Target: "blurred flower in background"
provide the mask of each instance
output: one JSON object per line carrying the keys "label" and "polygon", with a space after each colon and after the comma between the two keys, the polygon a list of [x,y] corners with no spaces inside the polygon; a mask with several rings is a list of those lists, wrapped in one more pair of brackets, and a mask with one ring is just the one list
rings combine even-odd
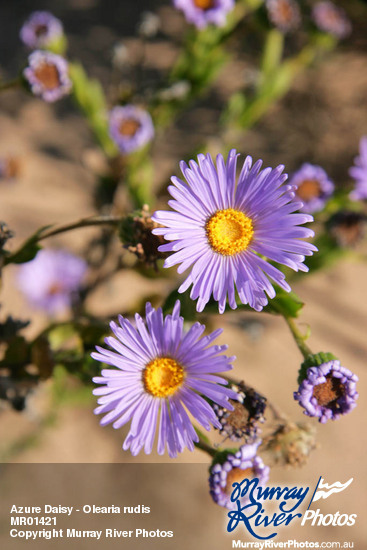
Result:
{"label": "blurred flower in background", "polygon": [[200,440],[186,411],[208,431],[211,424],[216,427],[220,426],[208,399],[230,409],[229,399],[235,396],[234,392],[223,386],[228,382],[215,374],[232,369],[233,358],[220,355],[228,346],[210,345],[223,330],[217,330],[201,339],[205,326],[195,322],[186,334],[183,329],[184,319],[180,315],[180,302],[176,301],[172,314],[163,317],[162,309],[155,310],[150,304],[146,303],[146,324],[138,314],[135,315],[136,328],[126,319],[119,315],[119,325],[112,321],[110,325],[115,337],[107,337],[105,341],[115,352],[96,346],[97,353],[92,353],[93,359],[117,368],[102,370],[102,376],[93,378],[94,383],[103,385],[92,392],[98,396],[98,406],[95,410],[96,415],[106,413],[100,425],[112,423],[114,428],[119,429],[131,419],[130,430],[123,444],[123,450],[129,450],[135,457],[143,448],[146,454],[151,454],[158,424],[158,454],[164,454],[166,446],[171,459],[187,447],[190,451],[194,451],[194,443]]}
{"label": "blurred flower in background", "polygon": [[146,111],[132,105],[127,105],[123,106],[116,106],[110,111],[109,126],[110,136],[117,145],[121,152],[125,154],[131,153],[139,149],[151,141],[154,136],[154,126],[150,114]]}
{"label": "blurred flower in background", "polygon": [[266,7],[268,11],[269,18],[272,23],[283,32],[288,32],[298,27],[301,20],[300,10],[298,4],[293,0],[266,0]]}
{"label": "blurred flower in background", "polygon": [[63,27],[61,21],[54,16],[50,12],[44,11],[34,11],[29,17],[22,26],[20,33],[20,38],[25,45],[32,49],[39,49],[46,48],[60,39],[63,35]]}
{"label": "blurred flower in background", "polygon": [[58,250],[44,249],[39,251],[34,259],[29,262],[22,264],[19,268],[17,279],[18,286],[25,296],[34,307],[41,309],[52,315],[64,310],[72,305],[76,294],[81,287],[83,279],[86,273],[87,265],[84,260],[65,250]]}
{"label": "blurred flower in background", "polygon": [[303,206],[299,209],[304,212],[313,213],[322,210],[334,191],[334,184],[329,178],[324,169],[319,166],[306,163],[304,163],[299,170],[294,173],[290,180],[290,184],[294,186],[297,199],[302,200]]}
{"label": "blurred flower in background", "polygon": [[324,1],[316,4],[313,9],[312,13],[313,19],[316,25],[320,30],[333,35],[338,38],[344,38],[350,34],[352,26],[343,9],[329,1]]}
{"label": "blurred flower in background", "polygon": [[25,78],[28,82],[33,93],[48,102],[53,102],[58,100],[69,93],[72,87],[72,83],[69,77],[68,70],[68,63],[64,58],[54,53],[36,50],[29,57],[28,62],[28,66],[23,73]]}
{"label": "blurred flower in background", "polygon": [[[210,493],[214,501],[218,504],[229,509],[237,508],[237,503],[231,501],[231,495],[234,490],[233,483],[239,483],[246,478],[251,479],[255,477],[259,478],[259,487],[265,485],[269,478],[270,468],[264,464],[262,460],[257,454],[257,449],[261,442],[260,440],[250,445],[244,445],[234,454],[229,453],[226,459],[223,463],[217,463],[211,467],[209,481]],[[246,497],[241,500],[242,505],[246,505]]]}
{"label": "blurred flower in background", "polygon": [[325,423],[330,419],[334,420],[338,419],[340,415],[347,414],[356,407],[356,400],[358,396],[356,389],[356,382],[358,382],[358,377],[349,370],[341,365],[338,360],[333,360],[320,365],[308,368],[305,379],[301,383],[297,392],[294,392],[294,397],[305,410],[304,413],[308,416],[317,417],[321,423]]}
{"label": "blurred flower in background", "polygon": [[205,28],[208,24],[212,24],[216,26],[222,26],[225,24],[227,15],[234,7],[234,0],[173,0],[174,6],[183,12],[187,21],[193,24],[200,29]]}
{"label": "blurred flower in background", "polygon": [[351,177],[355,180],[355,189],[351,192],[350,197],[353,200],[362,200],[367,199],[367,136],[363,136],[360,141],[359,151],[360,155],[355,158],[354,161],[355,165],[350,168],[349,173]]}

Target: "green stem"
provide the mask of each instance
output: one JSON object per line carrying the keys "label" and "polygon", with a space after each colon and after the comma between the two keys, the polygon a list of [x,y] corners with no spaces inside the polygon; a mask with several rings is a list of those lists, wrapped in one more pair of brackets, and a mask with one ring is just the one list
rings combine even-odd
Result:
{"label": "green stem", "polygon": [[207,453],[211,456],[214,457],[217,453],[217,451],[216,450],[201,439],[200,438],[198,442],[194,442],[195,447]]}
{"label": "green stem", "polygon": [[54,229],[52,229],[41,234],[37,240],[39,242],[47,238],[76,229],[93,226],[107,225],[118,226],[121,220],[121,217],[105,216],[96,216],[94,217],[85,218],[73,223],[63,225]]}
{"label": "green stem", "polygon": [[284,316],[284,318],[289,328],[298,347],[300,351],[305,359],[310,355],[312,355],[312,352],[305,342],[306,338],[299,330],[294,320],[288,317]]}
{"label": "green stem", "polygon": [[274,72],[271,68],[280,54],[280,48],[281,44],[278,36],[273,35],[269,41],[279,41],[277,45],[278,51],[273,54],[264,53],[263,64],[269,72],[261,79],[257,94],[251,101],[245,103],[245,108],[238,118],[239,125],[243,128],[247,129],[253,126],[266,112],[272,104],[286,94],[289,90],[294,80],[304,69],[312,64],[319,55],[331,50],[335,47],[336,42],[324,37],[318,37],[305,47],[295,56],[286,60],[275,68]]}
{"label": "green stem", "polygon": [[264,46],[263,55],[261,65],[261,77],[259,84],[260,89],[262,85],[262,83],[275,73],[279,66],[283,55],[284,45],[284,34],[277,29],[271,29],[267,34]]}

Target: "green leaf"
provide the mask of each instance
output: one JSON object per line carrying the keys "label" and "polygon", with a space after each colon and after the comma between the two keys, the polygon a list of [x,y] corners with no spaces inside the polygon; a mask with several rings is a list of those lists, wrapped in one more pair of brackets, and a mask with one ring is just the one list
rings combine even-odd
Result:
{"label": "green leaf", "polygon": [[51,225],[47,225],[42,227],[35,232],[32,236],[28,238],[18,250],[12,254],[8,255],[4,260],[4,265],[13,263],[18,264],[27,262],[33,259],[41,248],[38,242],[41,237],[44,231],[51,227]]}
{"label": "green leaf", "polygon": [[302,308],[304,304],[300,298],[292,291],[288,293],[284,290],[276,285],[274,285],[276,292],[275,298],[269,301],[268,305],[262,311],[274,314],[280,314],[286,317],[294,318],[298,317],[299,313]]}

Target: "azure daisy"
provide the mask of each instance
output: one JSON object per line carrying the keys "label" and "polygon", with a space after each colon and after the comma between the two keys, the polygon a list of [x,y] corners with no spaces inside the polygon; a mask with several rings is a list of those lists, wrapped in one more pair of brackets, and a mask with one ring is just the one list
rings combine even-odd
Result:
{"label": "azure daisy", "polygon": [[235,286],[240,300],[259,312],[268,302],[267,296],[275,298],[275,291],[269,278],[285,290],[290,292],[290,286],[286,283],[284,273],[271,264],[269,260],[285,265],[296,271],[309,271],[303,262],[306,256],[311,255],[316,250],[315,246],[300,239],[314,236],[313,230],[299,225],[313,221],[312,215],[295,212],[302,207],[302,203],[294,200],[295,194],[292,185],[283,185],[287,178],[282,172],[284,167],[261,169],[262,161],[258,161],[252,166],[251,156],[246,158],[237,183],[236,176],[237,152],[232,149],[225,164],[222,154],[218,155],[216,167],[210,155],[198,155],[198,164],[190,160],[189,167],[183,160],[180,165],[186,182],[176,177],[171,178],[174,185],[167,188],[174,199],[168,202],[175,211],[158,211],[152,216],[153,220],[164,226],[153,230],[154,234],[163,236],[169,243],[158,247],[161,252],[173,252],[165,261],[164,268],[180,264],[177,272],[181,273],[191,267],[191,271],[179,289],[182,293],[193,284],[190,296],[194,300],[198,299],[197,310],[202,311],[212,295],[219,304],[220,314],[225,311],[227,295],[231,309],[237,308]]}
{"label": "azure daisy", "polygon": [[23,74],[25,78],[28,82],[33,94],[41,97],[47,102],[53,102],[58,100],[70,93],[72,87],[72,83],[69,77],[68,62],[61,56],[53,53],[40,50],[36,50],[28,57],[28,66],[24,69]]}
{"label": "azure daisy", "polygon": [[96,414],[106,413],[100,425],[112,423],[114,428],[118,429],[131,420],[130,430],[123,444],[124,451],[130,448],[133,455],[137,455],[143,447],[147,454],[151,453],[158,425],[158,453],[163,454],[166,446],[170,457],[175,457],[186,448],[192,451],[198,438],[188,413],[206,429],[210,430],[210,424],[219,428],[220,424],[208,400],[231,409],[228,399],[235,397],[234,392],[224,386],[228,382],[215,373],[230,370],[234,357],[229,358],[221,354],[228,346],[210,345],[222,331],[217,330],[201,339],[206,326],[196,323],[185,333],[183,329],[184,320],[180,315],[180,302],[176,301],[172,315],[163,316],[161,309],[156,310],[148,303],[146,307],[146,324],[138,314],[135,315],[136,328],[125,318],[119,316],[119,325],[112,321],[110,325],[115,337],[108,337],[104,340],[114,351],[98,347],[91,357],[116,368],[102,370],[102,376],[93,378],[94,382],[102,385],[93,392],[98,397],[99,406],[95,409]]}
{"label": "azure daisy", "polygon": [[312,213],[322,210],[328,200],[332,195],[334,191],[334,184],[330,179],[324,169],[317,165],[313,165],[305,162],[293,175],[290,180],[290,184],[295,187],[296,197],[303,202],[302,210],[303,212]]}
{"label": "azure daisy", "polygon": [[18,272],[17,281],[20,289],[34,307],[44,310],[49,314],[53,315],[67,308],[71,307],[78,292],[81,288],[87,269],[87,264],[83,259],[65,250],[43,249],[39,251],[34,259],[21,265]]}
{"label": "azure daisy", "polygon": [[234,9],[234,0],[172,0],[175,7],[183,12],[187,21],[195,25],[199,29],[205,28],[210,24],[220,27],[225,24],[228,13]]}
{"label": "azure daisy", "polygon": [[32,49],[49,47],[54,42],[63,36],[63,27],[61,21],[50,13],[46,11],[34,11],[29,17],[22,26],[20,33],[20,38],[25,45]]}
{"label": "azure daisy", "polygon": [[150,114],[141,108],[131,105],[117,106],[111,110],[109,118],[109,130],[111,138],[117,145],[120,151],[124,154],[129,154],[139,149],[151,141],[154,136],[154,126]]}
{"label": "azure daisy", "polygon": [[356,389],[356,384],[359,378],[348,369],[342,366],[338,360],[333,360],[319,365],[308,368],[305,379],[301,383],[297,392],[294,392],[294,397],[305,410],[304,413],[308,416],[313,417],[317,417],[321,423],[325,423],[330,419],[335,420],[354,409],[357,405],[356,401],[358,397]]}
{"label": "azure daisy", "polygon": [[349,173],[351,177],[355,180],[355,186],[354,190],[350,194],[350,198],[353,200],[362,200],[367,199],[367,135],[361,138],[359,148],[360,155],[354,159],[354,166],[350,168]]}
{"label": "azure daisy", "polygon": [[[211,468],[209,480],[210,493],[214,501],[218,504],[229,509],[237,508],[238,486],[244,479],[251,479],[257,477],[259,480],[259,485],[262,486],[268,481],[270,469],[264,464],[262,460],[257,454],[257,449],[262,441],[258,440],[251,444],[243,445],[235,454],[229,453],[226,459],[223,463],[217,463]],[[240,500],[242,505],[247,504],[248,498],[245,497]],[[233,493],[236,498],[232,500],[231,496]]]}

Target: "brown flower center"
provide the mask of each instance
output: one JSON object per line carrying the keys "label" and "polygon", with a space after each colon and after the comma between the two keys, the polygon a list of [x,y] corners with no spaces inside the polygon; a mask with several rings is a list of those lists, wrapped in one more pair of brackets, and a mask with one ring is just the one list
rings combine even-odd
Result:
{"label": "brown flower center", "polygon": [[197,8],[204,10],[208,10],[214,7],[214,0],[194,0],[194,3]]}
{"label": "brown flower center", "polygon": [[233,492],[233,483],[241,483],[242,480],[246,478],[253,478],[254,474],[253,468],[250,467],[246,469],[234,468],[228,472],[225,489],[225,493],[229,495]]}
{"label": "brown flower center", "polygon": [[48,291],[48,295],[51,296],[58,294],[63,291],[63,288],[61,284],[56,282],[49,287]]}
{"label": "brown flower center", "polygon": [[287,0],[279,0],[277,9],[281,18],[284,22],[288,22],[292,20],[292,16],[293,14],[291,6]]}
{"label": "brown flower center", "polygon": [[230,400],[230,402],[233,407],[233,411],[231,411],[226,419],[226,423],[227,423],[233,428],[237,430],[243,429],[247,427],[249,419],[249,413],[243,404],[239,402],[234,400]]}
{"label": "brown flower center", "polygon": [[302,200],[307,202],[314,198],[318,198],[321,194],[321,188],[320,183],[316,180],[309,180],[305,179],[307,180],[303,180],[296,190],[297,196]]}
{"label": "brown flower center", "polygon": [[60,84],[60,79],[59,72],[57,68],[54,64],[48,63],[42,63],[35,71],[34,73],[36,77],[47,90],[51,90],[57,88]]}
{"label": "brown flower center", "polygon": [[345,388],[343,384],[339,378],[332,377],[332,375],[326,375],[326,382],[320,384],[314,387],[313,392],[313,397],[315,397],[317,401],[320,406],[329,406],[335,404],[337,400],[343,396],[345,392]]}
{"label": "brown flower center", "polygon": [[136,120],[131,118],[123,121],[122,122],[119,127],[119,133],[123,136],[130,137],[134,136],[137,131],[140,127],[141,126],[139,122]]}
{"label": "brown flower center", "polygon": [[48,29],[47,25],[43,24],[40,24],[36,26],[34,30],[36,36],[39,38],[47,34]]}

